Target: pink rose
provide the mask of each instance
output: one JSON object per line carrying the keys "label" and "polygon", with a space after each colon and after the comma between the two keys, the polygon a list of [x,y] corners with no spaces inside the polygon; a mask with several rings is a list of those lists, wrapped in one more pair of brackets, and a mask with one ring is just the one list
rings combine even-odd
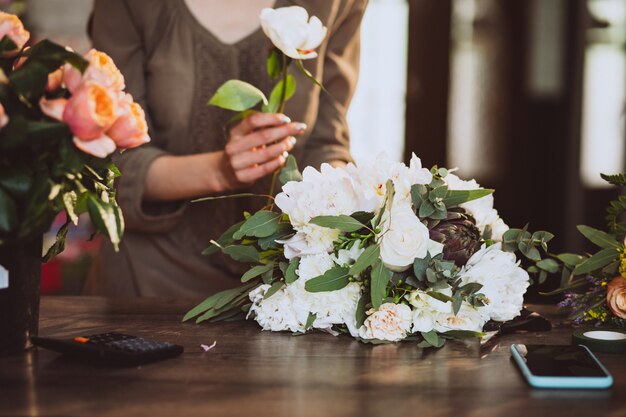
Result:
{"label": "pink rose", "polygon": [[148,127],[145,118],[145,113],[139,104],[134,102],[130,94],[122,93],[119,102],[119,117],[106,134],[113,139],[119,148],[131,148],[139,146],[150,141],[148,134]]}
{"label": "pink rose", "polygon": [[619,318],[626,319],[626,278],[619,276],[613,279],[608,285],[607,296],[607,304],[612,313]]}
{"label": "pink rose", "polygon": [[24,47],[30,36],[29,32],[25,30],[23,24],[17,16],[8,13],[0,12],[0,39],[7,35],[16,45],[18,47],[12,51],[5,51],[3,56],[11,56],[15,54]]}
{"label": "pink rose", "polygon": [[103,86],[93,81],[87,81],[80,86],[68,101],[63,113],[63,121],[69,125],[71,132],[81,140],[86,141],[101,138],[117,119],[118,104],[116,95]]}
{"label": "pink rose", "polygon": [[95,81],[104,87],[111,90],[118,91],[122,91],[125,86],[123,76],[111,58],[106,54],[92,48],[84,57],[90,63],[84,73],[83,73],[67,63],[64,67],[63,81],[68,89],[72,93],[79,88],[82,83],[89,81]]}
{"label": "pink rose", "polygon": [[105,135],[93,140],[84,141],[75,136],[73,139],[75,146],[85,153],[95,156],[99,158],[104,158],[112,153],[116,150],[116,143],[109,137]]}
{"label": "pink rose", "polygon": [[5,110],[2,104],[0,102],[0,128],[2,128],[8,124],[9,120],[9,118],[5,111]]}

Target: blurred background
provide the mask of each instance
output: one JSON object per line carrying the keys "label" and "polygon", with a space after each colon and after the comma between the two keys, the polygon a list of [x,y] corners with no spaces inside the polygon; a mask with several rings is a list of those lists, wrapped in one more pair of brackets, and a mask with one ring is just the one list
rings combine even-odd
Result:
{"label": "blurred background", "polygon": [[[349,117],[352,139],[352,151],[357,161],[384,151],[395,160],[409,160],[412,151],[422,158],[424,166],[439,165],[458,168],[461,177],[474,178],[483,186],[496,189],[495,205],[509,226],[551,231],[557,235],[550,248],[554,252],[590,250],[574,227],[579,223],[604,228],[605,207],[617,192],[605,184],[598,174],[625,172],[626,38],[626,0],[371,0],[362,25],[361,75]],[[0,0],[0,9],[20,14],[36,39],[49,38],[85,53],[89,48],[86,27],[92,0]],[[99,241],[88,241],[91,232],[88,225],[73,231],[73,239],[65,253],[46,266],[44,291],[50,293],[78,293]]]}

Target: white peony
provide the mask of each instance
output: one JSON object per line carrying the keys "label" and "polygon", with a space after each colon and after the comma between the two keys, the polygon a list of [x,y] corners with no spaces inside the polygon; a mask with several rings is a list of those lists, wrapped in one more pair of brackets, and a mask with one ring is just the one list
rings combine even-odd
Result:
{"label": "white peony", "polygon": [[[410,303],[413,308],[412,316],[413,322],[412,332],[428,332],[434,329],[436,318],[442,314],[446,314],[452,312],[452,306],[450,302],[443,302],[427,294],[427,292],[420,290],[415,290],[404,297]],[[437,291],[448,296],[452,296],[452,289],[449,287]]]}
{"label": "white peony", "polygon": [[276,9],[266,8],[262,10],[260,15],[261,25],[265,35],[269,37],[273,44],[285,54],[291,58],[300,60],[305,59],[311,59],[317,57],[315,50],[322,42],[326,36],[327,30],[323,25],[319,18],[313,16],[309,19],[308,12],[304,8],[297,6],[291,6]]}
{"label": "white peony", "polygon": [[[502,236],[509,228],[499,216],[497,210],[493,209],[494,201],[493,193],[481,198],[464,203],[459,205],[475,218],[477,226],[482,235],[488,226],[491,228],[491,238],[495,241],[502,241]],[[449,174],[444,178],[450,190],[472,190],[479,189],[480,185],[474,180],[466,181],[453,174]]]}
{"label": "white peony", "polygon": [[311,167],[305,168],[303,172],[303,180],[298,182],[292,181],[284,185],[281,193],[276,196],[275,203],[285,214],[289,215],[290,221],[297,233],[290,239],[282,242],[285,246],[285,256],[289,259],[299,256],[332,251],[333,243],[338,237],[340,233],[338,230],[310,224],[312,218],[323,215],[349,215],[362,209],[358,204],[359,191],[355,189],[351,178],[346,171],[340,168],[334,168],[327,164],[322,164],[320,172]]}
{"label": "white peony", "polygon": [[486,296],[489,304],[482,308],[491,319],[498,321],[506,321],[518,316],[523,306],[523,296],[529,284],[529,277],[527,272],[520,267],[515,255],[501,250],[501,244],[497,243],[489,247],[484,246],[471,257],[461,271],[459,276],[463,283],[475,282],[484,285],[479,292]]}
{"label": "white peony", "polygon": [[303,321],[298,319],[295,313],[292,298],[287,292],[285,287],[266,299],[264,297],[271,285],[262,285],[249,293],[249,298],[252,303],[248,316],[253,315],[255,320],[259,323],[263,330],[278,331],[283,331],[288,330],[294,332],[305,332],[306,317]]}
{"label": "white peony", "polygon": [[381,305],[378,310],[371,309],[367,312],[368,316],[363,325],[359,330],[359,336],[363,339],[373,339],[389,341],[399,341],[405,338],[411,329],[411,322],[412,320],[410,307],[404,304],[385,303]]}
{"label": "white peony", "polygon": [[377,241],[380,245],[380,257],[386,267],[393,271],[400,272],[405,270],[413,264],[415,258],[423,258],[427,255],[430,241],[428,228],[423,224],[415,214],[409,204],[398,204],[392,206],[390,213],[384,213],[381,225],[381,232],[377,236]]}
{"label": "white peony", "polygon": [[392,180],[395,192],[394,203],[411,202],[410,191],[413,184],[429,184],[432,180],[432,175],[428,169],[422,167],[420,159],[413,153],[409,168],[403,163],[390,160],[384,152],[377,156],[374,160],[361,162],[358,167],[349,163],[345,170],[353,177],[357,188],[360,192],[360,202],[363,211],[376,212],[382,207],[386,191],[386,184],[388,180]]}
{"label": "white peony", "polygon": [[463,302],[459,311],[456,315],[451,311],[447,313],[441,313],[436,316],[434,330],[441,333],[453,330],[463,330],[479,332],[481,331],[484,325],[488,320],[488,316],[484,313],[484,308],[477,308],[465,302]]}

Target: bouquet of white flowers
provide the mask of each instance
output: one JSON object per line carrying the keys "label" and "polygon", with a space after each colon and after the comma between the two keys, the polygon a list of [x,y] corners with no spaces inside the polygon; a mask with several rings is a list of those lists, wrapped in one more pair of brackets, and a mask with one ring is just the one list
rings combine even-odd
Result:
{"label": "bouquet of white flowers", "polygon": [[[320,171],[308,166],[301,174],[291,156],[280,174],[282,190],[268,206],[254,214],[244,213],[245,220],[232,226],[204,252],[209,255],[220,250],[237,261],[250,264],[250,268],[241,278],[242,286],[212,295],[186,314],[184,320],[196,318],[196,322],[223,320],[242,314],[257,321],[264,330],[304,333],[316,329],[333,334],[347,333],[361,341],[374,343],[415,340],[422,346],[441,346],[446,339],[481,335],[482,327],[488,320],[507,321],[519,315],[530,279],[527,270],[540,275],[540,281],[554,268],[552,259],[541,259],[541,252],[547,252],[547,243],[553,236],[547,232],[530,233],[525,229],[509,229],[493,207],[493,190],[481,188],[475,181],[464,181],[443,167],[424,168],[414,154],[409,166],[391,161],[383,155],[370,163],[336,168],[323,164]],[[514,252],[519,250],[530,266],[524,270]]]}

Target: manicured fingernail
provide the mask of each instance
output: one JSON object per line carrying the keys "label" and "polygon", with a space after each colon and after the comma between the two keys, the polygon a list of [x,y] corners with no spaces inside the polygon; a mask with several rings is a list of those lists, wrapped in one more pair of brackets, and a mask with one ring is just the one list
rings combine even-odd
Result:
{"label": "manicured fingernail", "polygon": [[288,138],[288,140],[289,144],[293,146],[294,145],[295,145],[297,141],[295,137],[292,136]]}
{"label": "manicured fingernail", "polygon": [[301,131],[305,131],[307,129],[307,125],[304,123],[299,123],[294,127],[298,130]]}
{"label": "manicured fingernail", "polygon": [[285,150],[282,154],[282,156],[285,160],[288,156],[290,154],[286,151]]}
{"label": "manicured fingernail", "polygon": [[279,117],[279,120],[283,123],[290,123],[291,121],[291,119],[287,116],[283,114],[282,113]]}

